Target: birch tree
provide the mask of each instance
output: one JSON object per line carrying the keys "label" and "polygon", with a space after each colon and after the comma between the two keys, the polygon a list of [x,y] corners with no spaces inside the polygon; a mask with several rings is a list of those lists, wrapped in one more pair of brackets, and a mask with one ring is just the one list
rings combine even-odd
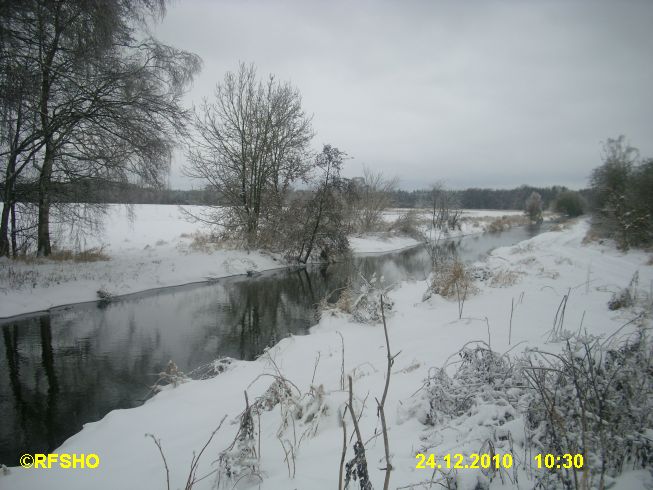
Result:
{"label": "birch tree", "polygon": [[[181,105],[183,91],[201,65],[196,56],[163,44],[145,34],[147,21],[160,19],[165,14],[165,0],[25,0],[20,9],[2,9],[3,18],[10,18],[12,29],[3,31],[3,40],[10,40],[10,53],[27,67],[37,83],[31,99],[37,119],[31,134],[38,142],[38,151],[30,156],[37,171],[38,219],[38,255],[51,254],[50,231],[50,212],[58,184],[86,177],[125,181],[131,178],[152,185],[160,184],[169,167],[169,158],[174,138],[182,134],[187,116]],[[4,68],[7,58],[0,60]]]}

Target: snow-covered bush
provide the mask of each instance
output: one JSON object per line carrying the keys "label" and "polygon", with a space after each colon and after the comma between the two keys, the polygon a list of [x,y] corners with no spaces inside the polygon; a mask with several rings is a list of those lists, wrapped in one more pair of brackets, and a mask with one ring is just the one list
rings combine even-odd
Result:
{"label": "snow-covered bush", "polygon": [[[442,368],[432,368],[423,386],[411,403],[405,403],[399,413],[401,421],[415,416],[425,427],[419,450],[423,453],[495,454],[499,455],[510,454],[517,463],[518,456],[513,444],[514,435],[523,433],[519,408],[525,396],[524,384],[519,366],[511,363],[509,357],[493,351],[485,342],[469,342],[456,354],[448,359]],[[516,483],[515,465],[514,469],[498,468],[488,468],[442,471],[438,474],[434,473],[428,484],[436,487],[468,489],[486,489],[495,478]],[[454,372],[450,373],[454,365],[458,365]]]}
{"label": "snow-covered bush", "polygon": [[500,217],[502,218],[497,218],[490,222],[485,228],[486,232],[494,233],[498,233],[510,228],[510,222],[504,217]]}
{"label": "snow-covered bush", "polygon": [[524,369],[530,388],[532,398],[527,409],[527,425],[534,452],[557,454],[583,454],[584,465],[582,470],[558,468],[538,475],[538,485],[544,488],[607,488],[613,478],[627,468],[650,467],[653,462],[653,440],[651,436],[653,425],[653,345],[643,333],[633,340],[628,341],[615,348],[610,348],[593,337],[575,337],[568,340],[561,354],[534,352],[528,356],[529,365]]}
{"label": "snow-covered bush", "polygon": [[519,281],[520,273],[516,271],[509,269],[500,269],[492,273],[489,285],[491,287],[498,288],[509,287],[515,285]]}
{"label": "snow-covered bush", "polygon": [[624,288],[617,293],[613,293],[612,297],[608,302],[608,308],[611,310],[617,310],[630,307],[634,305],[634,299],[629,288]]}
{"label": "snow-covered bush", "polygon": [[510,404],[508,391],[512,388],[521,384],[520,374],[513,367],[506,356],[502,356],[492,350],[482,341],[471,347],[465,347],[457,353],[460,363],[455,373],[450,377],[447,373],[447,368],[434,368],[429,372],[429,376],[425,381],[425,399],[428,404],[428,409],[422,421],[428,425],[435,425],[468,412],[474,404],[492,402]]}
{"label": "snow-covered bush", "polygon": [[196,368],[187,375],[192,379],[204,380],[212,378],[225,372],[233,366],[234,359],[229,357],[222,357],[209,362]]}
{"label": "snow-covered bush", "polygon": [[338,299],[334,304],[329,304],[323,301],[322,310],[336,309],[352,315],[355,321],[360,323],[373,324],[382,322],[381,305],[381,298],[383,298],[383,306],[386,315],[392,310],[394,303],[387,295],[392,286],[383,286],[383,278],[377,279],[375,274],[368,280],[361,276],[362,281],[358,287],[354,287],[350,282],[347,287],[342,290]]}
{"label": "snow-covered bush", "polygon": [[151,388],[152,392],[156,393],[169,386],[175,387],[190,380],[177,366],[172,360],[170,360],[163,371],[158,374],[158,378]]}
{"label": "snow-covered bush", "polygon": [[298,415],[305,426],[305,430],[302,434],[300,440],[305,436],[315,436],[317,432],[322,417],[328,413],[328,406],[326,402],[325,391],[323,385],[309,387],[309,392],[302,397],[300,405],[301,410]]}
{"label": "snow-covered bush", "polygon": [[96,291],[96,293],[99,301],[103,303],[107,303],[111,302],[114,298],[114,295],[106,290],[102,288]]}
{"label": "snow-covered bush", "polygon": [[[400,410],[400,420],[416,416],[426,427],[420,450],[425,453],[436,447],[445,452],[455,448],[456,452],[489,452],[477,446],[480,439],[497,454],[511,452],[516,463],[512,472],[502,469],[473,476],[479,489],[496,477],[517,481],[517,466],[527,469],[535,488],[557,489],[608,488],[616,477],[625,469],[650,468],[653,463],[653,342],[641,332],[636,337],[610,346],[610,338],[602,341],[594,337],[568,336],[561,353],[529,351],[512,362],[508,354],[500,355],[481,342],[466,345],[457,355],[457,368],[451,375],[451,357],[443,367],[431,369],[418,397]],[[521,452],[531,454],[582,454],[584,462],[582,469],[558,467],[536,470],[530,458],[521,459]],[[459,481],[463,475],[454,476]]]}
{"label": "snow-covered bush", "polygon": [[436,294],[448,298],[453,298],[460,294],[471,292],[474,289],[473,278],[471,273],[464,263],[458,260],[454,260],[440,264],[434,268],[433,272],[430,278],[429,290],[432,294]]}
{"label": "snow-covered bush", "polygon": [[429,278],[427,289],[422,298],[424,302],[436,294],[448,299],[455,298],[458,302],[459,319],[462,316],[464,304],[468,296],[477,292],[477,288],[474,283],[474,276],[471,269],[456,258],[448,260],[434,262],[433,270]]}
{"label": "snow-covered bush", "polygon": [[639,279],[639,272],[637,271],[633,276],[628,286],[617,293],[614,293],[608,303],[608,308],[611,310],[616,310],[631,307],[635,305],[637,297],[637,290]]}
{"label": "snow-covered bush", "polygon": [[[320,419],[327,411],[324,387],[322,385],[316,386],[311,385],[308,392],[303,394],[287,380],[281,376],[274,376],[275,380],[261,396],[257,398],[254,404],[254,410],[259,413],[273,410],[276,406],[280,406],[281,422],[276,436],[281,437],[288,427],[293,427],[293,444],[298,447],[304,437],[315,435],[319,426]],[[304,426],[299,433],[296,422]]]}
{"label": "snow-covered bush", "polygon": [[296,385],[283,376],[273,359],[268,357],[275,370],[275,374],[266,374],[257,377],[250,385],[254,383],[263,376],[272,376],[274,380],[261,396],[256,398],[250,410],[258,416],[259,422],[264,412],[270,412],[279,406],[280,421],[275,435],[283,449],[288,470],[288,478],[294,478],[296,466],[296,456],[304,439],[316,436],[321,419],[328,411],[324,389],[323,385],[315,386],[311,385],[308,392],[302,394]]}
{"label": "snow-covered bush", "polygon": [[232,488],[235,482],[243,479],[252,478],[260,479],[259,457],[257,453],[256,442],[256,438],[258,433],[253,416],[255,405],[250,405],[246,398],[246,408],[242,413],[239,420],[239,428],[233,442],[225,450],[221,452],[218,458],[219,469],[216,483],[216,487]]}
{"label": "snow-covered bush", "polygon": [[422,234],[420,230],[420,226],[424,220],[420,216],[419,212],[415,209],[410,209],[405,213],[397,217],[395,221],[391,224],[390,229],[392,231],[410,236],[419,239],[423,238]]}

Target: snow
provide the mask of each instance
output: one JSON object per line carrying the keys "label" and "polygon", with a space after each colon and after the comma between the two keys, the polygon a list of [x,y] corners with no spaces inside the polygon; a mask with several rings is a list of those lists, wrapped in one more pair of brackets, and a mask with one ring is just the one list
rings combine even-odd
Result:
{"label": "snow", "polygon": [[524,212],[519,210],[491,210],[483,209],[479,210],[473,209],[464,209],[462,216],[467,217],[473,218],[482,217],[499,218],[505,216],[520,216],[524,214]]}
{"label": "snow", "polygon": [[349,237],[350,245],[354,253],[375,253],[395,251],[419,245],[421,242],[413,238],[405,236],[393,236],[368,234],[361,236],[355,236]]}
{"label": "snow", "polygon": [[[505,216],[520,216],[524,214],[524,212],[520,210],[504,210],[482,209],[462,209],[462,217],[477,218],[481,217],[494,218],[499,218]],[[405,214],[413,208],[390,208],[384,212],[384,220],[390,222]],[[430,210],[426,209],[422,209],[421,212],[424,216],[430,217]]]}
{"label": "snow", "polygon": [[[339,421],[348,395],[340,386],[341,368],[354,379],[355,405],[364,439],[372,438],[366,449],[373,487],[382,488],[384,462],[382,437],[373,437],[380,427],[374,400],[382,395],[386,365],[385,341],[381,326],[355,324],[347,314],[326,311],[310,335],[286,338],[255,361],[235,361],[227,371],[209,380],[189,382],[163,391],[138,408],[113,411],[66,441],[56,453],[98,453],[102,462],[96,470],[29,469],[11,468],[9,475],[0,476],[0,487],[17,490],[42,488],[67,489],[165,488],[165,472],[158,451],[146,432],[160,438],[170,472],[170,488],[184,488],[193,451],[198,452],[225,414],[228,418],[200,461],[197,476],[216,470],[214,462],[235,437],[238,417],[245,405],[243,391],[247,390],[250,402],[263,394],[280,371],[305,394],[312,385],[323,385],[327,410],[316,425],[303,419],[282,430],[279,406],[261,415],[260,457],[261,480],[242,481],[234,488],[289,488],[336,489],[343,436]],[[487,431],[491,431],[492,407],[482,407],[473,415],[433,435],[418,421],[413,409],[419,391],[431,367],[440,367],[468,341],[485,340],[496,352],[517,351],[539,346],[554,352],[560,345],[545,341],[563,294],[570,294],[563,327],[570,330],[585,329],[592,334],[610,336],[633,316],[631,311],[611,311],[606,307],[613,291],[628,285],[634,273],[639,270],[639,283],[647,292],[653,277],[648,255],[642,251],[618,252],[610,242],[582,244],[589,225],[584,219],[561,231],[545,233],[517,245],[496,250],[483,265],[502,281],[478,283],[479,292],[466,300],[461,320],[457,303],[437,296],[422,302],[426,281],[400,283],[389,293],[395,305],[387,317],[391,351],[396,355],[386,405],[392,462],[391,489],[430,479],[432,470],[415,469],[415,455],[425,446],[439,457],[447,453],[480,451]],[[290,478],[287,464],[279,439],[293,440],[308,429],[316,429],[315,435],[306,435],[296,449],[295,479]],[[643,488],[653,484],[649,471],[632,471],[619,478],[614,488]],[[473,489],[478,481],[478,470],[459,470],[458,489]],[[517,443],[523,438],[523,423],[518,417],[507,426]],[[214,476],[196,483],[195,489],[212,489]],[[496,478],[490,488],[518,488]],[[526,473],[520,469],[520,488],[530,488]],[[508,343],[509,320],[513,301],[512,342]],[[348,438],[352,433],[351,418],[346,418]],[[352,444],[348,444],[347,461],[352,457]]]}

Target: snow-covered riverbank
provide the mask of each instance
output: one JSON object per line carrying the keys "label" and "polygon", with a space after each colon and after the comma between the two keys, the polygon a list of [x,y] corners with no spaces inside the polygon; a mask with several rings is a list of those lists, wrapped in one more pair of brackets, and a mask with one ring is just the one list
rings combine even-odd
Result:
{"label": "snow-covered riverbank", "polygon": [[[125,206],[111,205],[109,210],[102,235],[87,237],[83,248],[98,248],[110,259],[91,262],[78,262],[34,259],[28,262],[0,259],[0,318],[42,310],[66,304],[98,300],[97,291],[102,290],[113,295],[123,295],[150,289],[191,283],[254,271],[269,270],[286,266],[281,257],[255,251],[249,253],[241,250],[216,248],[195,239],[196,234],[201,232],[201,224],[188,222],[178,206],[164,205],[134,205],[132,220]],[[374,239],[354,239],[352,244],[355,252],[374,252],[398,249],[417,244],[416,240],[404,237],[385,239],[378,237]],[[56,243],[62,248],[72,248],[69,237],[64,233],[57,236]]]}
{"label": "snow-covered riverbank", "polygon": [[[173,205],[133,205],[133,216],[124,205],[110,205],[105,221],[104,233],[86,237],[81,249],[98,248],[109,259],[92,262],[77,262],[34,259],[28,262],[16,261],[0,258],[0,318],[31,312],[46,310],[53,307],[74,303],[98,300],[97,291],[101,290],[112,295],[123,295],[157,288],[191,283],[254,271],[268,270],[286,266],[281,257],[255,251],[248,253],[238,249],[216,248],[195,238],[202,229],[202,224],[189,222],[185,217],[181,207]],[[382,234],[371,234],[351,237],[351,245],[353,253],[374,253],[391,251],[417,245],[418,241],[411,237]],[[64,249],[75,248],[66,230],[58,230],[53,234],[55,246]],[[466,211],[470,216],[491,219],[505,215],[520,215],[518,211]],[[463,222],[461,229],[452,231],[448,236],[482,232],[483,228],[470,222]],[[391,222],[406,210],[390,210],[384,218]]]}
{"label": "snow-covered riverbank", "polygon": [[[280,373],[294,384],[292,397],[303,412],[284,428],[279,405],[254,420],[260,429],[260,479],[243,480],[234,488],[291,489],[336,489],[343,436],[339,420],[348,397],[341,385],[341,376],[353,376],[356,412],[362,412],[359,425],[365,441],[370,474],[375,488],[381,488],[384,464],[382,438],[374,437],[380,429],[374,399],[383,392],[386,361],[385,343],[382,327],[354,323],[347,314],[326,312],[310,335],[284,339],[256,362],[234,361],[226,372],[205,381],[191,381],[159,394],[139,408],[112,411],[99,422],[89,424],[60,447],[57,453],[96,453],[102,463],[96,470],[28,469],[12,468],[9,475],[0,476],[0,488],[23,489],[109,489],[120,488],[165,489],[166,475],[158,450],[146,433],[154,434],[161,442],[170,472],[170,488],[184,487],[193,453],[199,451],[224,415],[226,421],[204,453],[196,473],[199,477],[216,469],[215,459],[234,439],[245,403],[242,391],[247,390],[250,402],[266,394]],[[479,452],[484,440],[496,430],[496,407],[489,406],[436,431],[420,422],[420,413],[423,409],[420,388],[432,367],[440,367],[468,341],[483,340],[500,354],[512,348],[511,355],[529,348],[560,349],[560,343],[546,342],[563,295],[569,294],[564,317],[564,330],[586,330],[589,334],[609,336],[636,315],[632,309],[609,310],[607,304],[613,293],[627,286],[638,270],[641,308],[650,309],[649,285],[653,282],[653,268],[648,254],[636,251],[621,254],[610,244],[582,243],[589,225],[583,220],[562,231],[545,233],[520,244],[496,250],[481,268],[487,271],[487,279],[476,283],[478,292],[466,300],[461,320],[457,302],[436,296],[425,302],[420,301],[427,285],[421,281],[400,284],[389,294],[395,305],[387,320],[392,353],[399,353],[393,366],[386,408],[393,468],[390,488],[423,488],[417,484],[432,477],[432,469],[416,469],[415,455],[425,447],[434,454]],[[642,488],[653,483],[649,472],[640,469],[621,477],[614,488]],[[516,451],[523,454],[524,418],[517,412],[502,430],[509,430]],[[455,476],[460,489],[473,489],[482,478],[479,470],[462,469]],[[519,487],[508,479],[495,478],[490,488],[532,488],[526,471],[519,469]],[[215,475],[196,484],[195,489],[213,489]],[[352,424],[347,418],[348,460],[352,457]],[[619,332],[620,336],[637,327],[633,323]],[[286,461],[290,443],[296,453]]]}

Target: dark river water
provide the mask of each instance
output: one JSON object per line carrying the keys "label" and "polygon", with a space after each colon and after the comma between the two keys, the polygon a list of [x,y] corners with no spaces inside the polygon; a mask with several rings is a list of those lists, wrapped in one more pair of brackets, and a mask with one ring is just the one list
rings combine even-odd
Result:
{"label": "dark river water", "polygon": [[[175,287],[126,296],[108,304],[88,303],[53,309],[48,313],[0,320],[2,338],[0,345],[0,463],[15,467],[22,453],[49,452],[82,428],[83,423],[99,420],[111,410],[139,406],[149,394],[151,386],[171,358],[186,373],[219,358],[255,359],[268,346],[291,334],[304,335],[319,319],[318,302],[360,274],[384,276],[385,282],[425,278],[431,262],[423,246],[393,253],[356,256],[345,262],[303,269],[270,271],[253,277],[240,276],[222,279],[213,283]],[[469,236],[445,244],[464,261],[477,260],[494,248],[519,242],[540,232],[540,228],[522,227],[501,233]]]}

